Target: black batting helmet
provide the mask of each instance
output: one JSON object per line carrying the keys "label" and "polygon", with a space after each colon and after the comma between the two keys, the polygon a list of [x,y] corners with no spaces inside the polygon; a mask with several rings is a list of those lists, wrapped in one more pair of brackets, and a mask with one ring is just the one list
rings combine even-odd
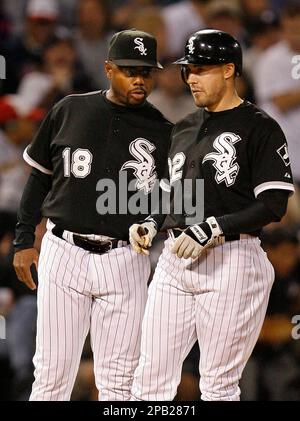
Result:
{"label": "black batting helmet", "polygon": [[209,29],[207,30],[203,30],[196,32],[189,37],[186,43],[185,50],[185,56],[176,61],[174,64],[185,65],[189,64],[200,65],[207,65],[231,63],[235,63],[236,75],[240,76],[242,73],[242,50],[238,41],[228,33],[222,31]]}

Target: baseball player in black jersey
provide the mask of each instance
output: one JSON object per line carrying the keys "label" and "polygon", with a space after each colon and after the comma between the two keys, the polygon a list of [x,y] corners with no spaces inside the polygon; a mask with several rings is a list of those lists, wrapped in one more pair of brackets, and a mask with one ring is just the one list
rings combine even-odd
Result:
{"label": "baseball player in black jersey", "polygon": [[[172,126],[159,111],[146,101],[153,84],[153,69],[161,67],[156,58],[156,40],[150,34],[134,30],[127,30],[115,34],[111,39],[108,59],[105,66],[110,85],[109,91],[68,96],[55,105],[42,124],[36,136],[24,153],[24,158],[33,168],[22,198],[16,232],[14,265],[19,279],[32,289],[36,288],[30,272],[30,265],[38,262],[38,311],[36,352],[34,357],[35,377],[30,400],[69,400],[72,391],[85,339],[90,330],[94,361],[95,380],[100,400],[128,400],[134,372],[139,357],[141,325],[146,299],[150,264],[147,256],[135,254],[128,243],[128,230],[131,224],[145,218],[149,213],[148,209],[142,218],[140,214],[130,214],[130,209],[104,214],[105,200],[118,202],[128,185],[120,185],[120,173],[136,186],[127,192],[128,203],[137,192],[148,200],[156,180],[161,177],[167,154]],[[48,218],[47,231],[43,239],[40,256],[33,247],[35,226],[39,223],[42,215]],[[109,180],[115,188],[116,198],[110,192],[104,201],[102,188],[104,180]]]}
{"label": "baseball player in black jersey", "polygon": [[[172,204],[171,213],[164,219],[164,215],[153,215],[140,224],[135,224],[129,229],[132,247],[138,252],[143,251],[151,242],[158,228],[168,229],[169,236],[159,260],[149,291],[142,329],[141,356],[135,373],[132,391],[132,400],[173,400],[181,377],[181,364],[198,338],[200,349],[200,388],[203,400],[239,400],[240,392],[238,384],[244,367],[257,340],[265,315],[269,294],[274,278],[274,271],[261,246],[258,235],[262,227],[273,221],[279,221],[286,211],[288,196],[294,191],[285,136],[277,123],[260,109],[239,97],[235,89],[235,79],[242,71],[242,52],[239,43],[227,33],[214,30],[203,30],[190,36],[185,47],[185,56],[175,63],[182,66],[182,78],[189,86],[195,102],[199,109],[174,126],[169,154],[170,184],[161,183],[162,188],[171,191]],[[186,221],[194,215],[174,213],[176,198],[175,185],[185,179],[204,180],[204,218],[191,224]],[[200,191],[194,191],[194,198]]]}

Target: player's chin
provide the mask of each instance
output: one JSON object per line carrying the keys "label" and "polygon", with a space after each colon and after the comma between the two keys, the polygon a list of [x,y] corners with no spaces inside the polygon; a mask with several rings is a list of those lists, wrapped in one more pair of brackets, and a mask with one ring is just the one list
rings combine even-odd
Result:
{"label": "player's chin", "polygon": [[207,106],[207,101],[205,97],[203,96],[205,95],[199,95],[193,94],[194,101],[196,106],[199,107],[203,107]]}
{"label": "player's chin", "polygon": [[133,92],[128,94],[128,101],[129,105],[133,106],[137,106],[142,105],[145,101],[147,97],[147,96],[146,92]]}

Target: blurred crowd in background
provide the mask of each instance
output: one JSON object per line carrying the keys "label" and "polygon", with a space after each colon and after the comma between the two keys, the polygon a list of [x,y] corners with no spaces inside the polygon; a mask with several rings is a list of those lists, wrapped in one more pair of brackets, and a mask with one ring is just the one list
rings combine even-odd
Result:
{"label": "blurred crowd in background", "polygon": [[[300,315],[300,202],[299,198],[300,176],[300,1],[268,0],[33,0],[0,0],[0,53],[6,60],[6,79],[0,80],[0,314],[6,319],[6,340],[0,339],[0,400],[28,400],[33,378],[32,358],[35,345],[36,294],[25,287],[17,279],[11,264],[13,251],[12,244],[18,206],[30,169],[22,159],[23,150],[31,140],[48,110],[65,95],[108,88],[103,65],[107,55],[108,43],[113,33],[122,29],[135,28],[155,34],[158,41],[159,58],[165,69],[155,73],[155,89],[149,98],[171,122],[176,122],[195,109],[194,103],[180,76],[180,69],[171,63],[182,55],[187,36],[200,29],[209,28],[224,30],[238,39],[244,51],[244,72],[237,85],[240,96],[259,105],[278,121],[286,134],[297,193],[290,200],[287,214],[282,222],[266,227],[262,235],[262,243],[275,269],[276,278],[263,328],[255,350],[245,369],[241,383],[243,400],[300,400],[300,339],[292,338],[293,316]],[[176,400],[199,400],[198,373],[199,350],[196,345],[184,363],[181,383]],[[77,400],[97,400],[90,348],[87,340],[72,399]],[[36,229],[36,246],[39,250],[45,227],[44,220]],[[163,240],[162,235],[156,243],[152,257],[154,267]]]}

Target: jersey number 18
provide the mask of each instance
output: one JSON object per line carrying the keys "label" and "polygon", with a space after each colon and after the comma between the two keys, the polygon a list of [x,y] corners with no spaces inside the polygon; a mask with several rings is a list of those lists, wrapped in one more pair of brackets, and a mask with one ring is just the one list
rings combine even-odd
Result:
{"label": "jersey number 18", "polygon": [[63,150],[62,155],[64,162],[64,177],[70,177],[71,173],[77,178],[85,178],[91,171],[91,165],[93,158],[93,156],[89,150],[85,149],[77,149],[71,154],[71,149],[68,147]]}

